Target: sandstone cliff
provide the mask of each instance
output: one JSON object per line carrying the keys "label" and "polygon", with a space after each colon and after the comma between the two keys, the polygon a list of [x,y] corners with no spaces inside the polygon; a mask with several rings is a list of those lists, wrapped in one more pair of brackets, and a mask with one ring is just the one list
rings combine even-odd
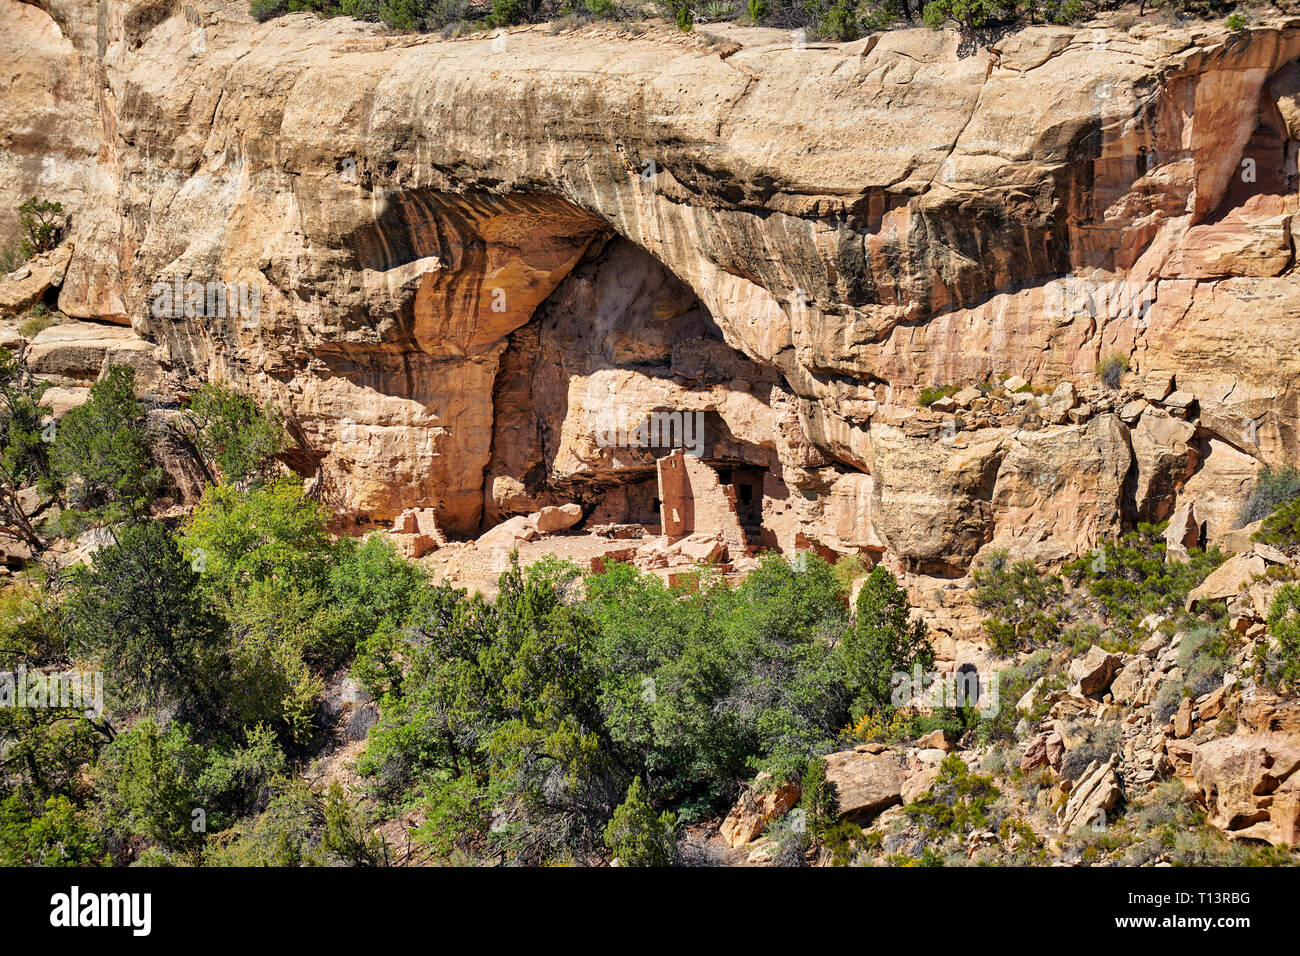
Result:
{"label": "sandstone cliff", "polygon": [[[62,200],[71,216],[67,258],[40,285],[98,351],[62,384],[84,386],[111,355],[156,347],[156,389],[177,391],[218,376],[277,403],[303,450],[294,465],[359,522],[386,521],[408,508],[433,508],[442,527],[465,535],[542,505],[576,500],[609,522],[655,520],[654,450],[612,448],[596,438],[611,412],[633,422],[662,409],[705,413],[705,462],[750,474],[763,500],[750,503],[765,543],[886,553],[911,570],[954,576],[989,546],[1056,561],[1137,520],[1163,518],[1190,501],[1203,538],[1222,539],[1259,464],[1298,461],[1300,288],[1293,278],[1300,107],[1300,21],[1275,22],[1234,35],[1207,29],[1026,29],[970,51],[954,34],[907,29],[848,43],[793,48],[782,31],[729,28],[725,43],[668,31],[517,29],[501,40],[394,36],[360,23],[295,15],[255,25],[242,2],[0,1],[0,56],[14,65],[0,83],[0,209],[35,194]],[[242,289],[254,308],[159,308],[159,289],[180,281]],[[920,387],[987,387],[922,410]],[[1098,382],[1098,361],[1117,353],[1130,367],[1113,388]]]}

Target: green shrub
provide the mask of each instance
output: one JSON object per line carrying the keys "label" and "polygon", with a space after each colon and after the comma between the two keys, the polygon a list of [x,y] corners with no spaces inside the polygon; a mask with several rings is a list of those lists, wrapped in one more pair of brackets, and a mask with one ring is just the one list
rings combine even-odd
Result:
{"label": "green shrub", "polygon": [[0,275],[6,275],[15,271],[21,267],[26,260],[18,246],[0,247]]}
{"label": "green shrub", "polygon": [[853,714],[860,714],[888,709],[892,706],[893,674],[900,672],[909,672],[918,665],[925,672],[933,667],[933,655],[922,620],[912,621],[906,592],[884,565],[876,565],[859,592],[853,625],[844,632],[839,646],[845,672],[845,683],[853,698]]}
{"label": "green shrub", "polygon": [[1157,715],[1162,720],[1166,720],[1177,710],[1183,698],[1195,698],[1220,687],[1231,656],[1227,636],[1221,628],[1211,622],[1197,621],[1187,629],[1179,645],[1176,659],[1183,676],[1180,680],[1167,680],[1162,683],[1155,704]]}
{"label": "green shrub", "polygon": [[1263,522],[1260,529],[1252,536],[1253,540],[1280,547],[1290,547],[1300,543],[1300,498],[1296,498],[1277,507]]}
{"label": "green shrub", "polygon": [[971,575],[974,586],[973,599],[976,606],[988,615],[984,622],[984,630],[996,652],[1005,655],[1055,641],[1061,636],[1061,606],[1064,595],[1062,581],[1054,575],[1040,574],[1030,561],[1010,562],[1006,551],[996,550],[989,553]]}
{"label": "green shrub", "polygon": [[932,0],[923,7],[922,17],[927,26],[933,29],[941,29],[946,22],[954,22],[966,30],[974,30],[995,22],[1012,16],[1016,8],[1015,3],[1010,0]]}
{"label": "green shrub", "polygon": [[53,249],[61,242],[66,224],[62,204],[33,196],[18,207],[20,227],[24,235],[20,245],[20,253],[25,260],[34,256]]}
{"label": "green shrub", "polygon": [[1300,683],[1300,586],[1287,584],[1280,587],[1274,597],[1268,620],[1270,633],[1278,644],[1277,650],[1271,653],[1265,648],[1260,659],[1260,668],[1264,680],[1272,684],[1284,682],[1294,686]]}
{"label": "green shrub", "polygon": [[1000,794],[991,777],[972,773],[958,754],[954,753],[947,756],[941,764],[939,773],[930,789],[904,808],[909,818],[931,837],[941,839],[951,835],[964,836],[976,829],[985,827],[989,824],[988,809]]}
{"label": "green shrub", "polygon": [[389,863],[388,845],[382,835],[371,832],[361,811],[348,800],[339,782],[335,780],[330,783],[323,809],[325,827],[320,846],[327,858],[346,866],[363,867],[383,866]]}
{"label": "green shrub", "polygon": [[109,679],[109,689],[128,706],[143,705],[151,709],[178,703],[210,713],[211,683],[223,670],[216,638],[221,624],[204,604],[190,560],[182,554],[173,535],[160,523],[148,521],[126,525],[117,531],[115,543],[96,552],[90,569],[76,567],[68,577],[68,595],[64,608],[65,632],[74,650],[99,658]]}
{"label": "green shrub", "polygon": [[455,864],[460,862],[470,844],[486,832],[490,822],[480,799],[480,789],[472,775],[467,774],[458,777],[445,771],[432,776],[425,788],[427,795],[423,804],[424,820],[414,835],[415,841],[429,850],[435,861]]}
{"label": "green shrub", "polygon": [[19,328],[20,334],[25,338],[32,338],[55,323],[58,314],[53,312],[43,303],[37,303],[28,313],[26,318]]}
{"label": "green shrub", "polygon": [[23,490],[35,484],[40,492],[53,493],[59,489],[50,455],[50,408],[42,402],[48,383],[35,382],[22,358],[11,356],[7,350],[0,350],[0,526],[6,533],[28,545],[33,554],[39,554],[45,545],[33,525],[31,501],[24,497]]}
{"label": "green shrub", "polygon": [[1240,13],[1233,13],[1226,18],[1225,25],[1226,29],[1232,32],[1238,32],[1244,29],[1246,25],[1246,20],[1244,15]]}
{"label": "green shrub", "polygon": [[184,727],[176,724],[164,732],[151,717],[138,722],[129,732],[117,736],[106,749],[98,767],[100,782],[110,826],[172,849],[194,848],[202,841],[202,833],[194,827],[194,810],[203,806],[196,784],[203,762],[203,750],[192,743]]}
{"label": "green shrub", "polygon": [[800,808],[803,812],[803,822],[812,847],[816,850],[821,850],[828,832],[837,822],[839,814],[839,802],[835,787],[827,778],[825,761],[819,757],[811,760],[800,782],[801,793]]}
{"label": "green shrub", "polygon": [[33,814],[16,794],[0,800],[0,866],[78,867],[103,865],[109,861],[101,836],[88,814],[80,810],[65,796],[53,796],[45,800],[38,813]]}
{"label": "green shrub", "polygon": [[289,438],[278,416],[252,399],[238,394],[224,385],[206,383],[193,394],[188,403],[188,411],[193,430],[193,441],[211,471],[215,470],[227,483],[234,485],[257,484],[269,477],[273,470],[274,457],[290,445]]}
{"label": "green shrub", "polygon": [[100,515],[109,522],[146,512],[150,502],[165,486],[165,474],[154,461],[147,432],[145,406],[136,398],[134,372],[124,366],[110,366],[106,375],[92,387],[87,403],[68,412],[60,421],[50,457],[52,468],[65,488],[70,506]]}
{"label": "green shrub", "polygon": [[1239,513],[1239,524],[1243,526],[1268,517],[1281,506],[1300,498],[1300,470],[1288,465],[1279,468],[1267,467],[1261,470],[1256,479],[1253,490]]}
{"label": "green shrub", "polygon": [[254,818],[242,820],[227,830],[210,835],[203,849],[203,864],[214,866],[249,866],[294,867],[306,865],[321,865],[326,862],[319,846],[319,835],[324,826],[323,806],[318,793],[302,778],[278,778],[272,782],[272,794],[265,809]]}
{"label": "green shrub", "polygon": [[250,14],[256,22],[261,23],[273,18],[283,15],[288,12],[288,5],[287,0],[251,0],[250,7]]}
{"label": "green shrub", "polygon": [[1137,635],[1138,625],[1148,614],[1181,615],[1188,594],[1226,559],[1216,547],[1204,552],[1192,548],[1187,562],[1165,560],[1164,526],[1141,523],[1137,529],[1116,540],[1105,540],[1099,549],[1066,565],[1062,572],[1077,584],[1082,583],[1104,611],[1107,622],[1125,642]]}
{"label": "green shrub", "polygon": [[1051,649],[1043,648],[1036,651],[1018,665],[1006,668],[996,674],[998,699],[999,704],[997,712],[981,720],[976,727],[977,738],[981,744],[1001,743],[1012,744],[1018,740],[1015,730],[1022,717],[1015,705],[1036,681],[1045,676],[1052,656]]}
{"label": "green shrub", "polygon": [[491,20],[494,25],[500,27],[512,26],[523,22],[527,11],[525,0],[492,0],[492,15]]}
{"label": "green shrub", "polygon": [[1088,14],[1088,8],[1082,0],[1043,0],[1038,9],[1038,13],[1046,22],[1054,24],[1070,24],[1086,18]]}
{"label": "green shrub", "polygon": [[1061,766],[1062,779],[1077,781],[1093,761],[1105,763],[1120,745],[1120,727],[1116,724],[1099,724],[1083,727],[1083,739],[1065,754]]}
{"label": "green shrub", "polygon": [[604,832],[604,843],[623,867],[661,867],[669,865],[673,858],[674,833],[676,826],[675,816],[668,812],[656,815],[639,777],[635,777],[629,787],[624,801],[615,811]]}
{"label": "green shrub", "polygon": [[820,36],[841,41],[853,40],[858,34],[856,9],[846,0],[833,0],[829,7],[817,22],[816,29]]}
{"label": "green shrub", "polygon": [[205,584],[215,596],[224,595],[228,604],[237,599],[254,582],[274,582],[282,587],[295,586],[301,591],[325,591],[329,565],[334,548],[326,526],[332,513],[328,507],[308,499],[298,479],[276,479],[256,488],[244,490],[210,484],[186,524],[183,542],[187,555],[193,555]]}
{"label": "green shrub", "polygon": [[928,407],[938,400],[952,395],[961,390],[959,385],[946,385],[934,387],[924,387],[918,391],[918,404],[922,407]]}

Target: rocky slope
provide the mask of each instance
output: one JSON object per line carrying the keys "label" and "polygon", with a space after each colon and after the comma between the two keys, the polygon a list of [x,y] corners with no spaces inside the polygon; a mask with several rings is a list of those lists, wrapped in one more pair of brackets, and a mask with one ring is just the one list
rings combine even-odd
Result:
{"label": "rocky slope", "polygon": [[[65,203],[71,227],[61,252],[4,281],[0,302],[15,313],[42,296],[75,321],[37,335],[32,357],[71,392],[127,353],[152,389],[177,392],[220,376],[281,406],[302,449],[292,464],[358,523],[387,522],[408,508],[432,508],[445,531],[471,537],[510,516],[569,500],[609,522],[657,521],[653,453],[601,444],[602,415],[635,421],[658,409],[705,412],[705,462],[757,476],[763,544],[882,554],[912,572],[957,577],[990,546],[1055,562],[1126,526],[1192,505],[1199,538],[1221,541],[1259,464],[1297,461],[1299,288],[1292,275],[1300,111],[1300,21],[1275,22],[1241,33],[1138,25],[1129,31],[1031,27],[970,51],[953,34],[907,29],[844,44],[793,46],[782,31],[728,28],[723,40],[662,30],[519,28],[496,40],[394,36],[360,23],[295,15],[255,25],[241,2],[0,2],[0,55],[15,65],[0,82],[0,208],[36,193]],[[168,310],[158,292],[176,281],[230,285],[230,300]],[[996,388],[920,410],[920,387],[995,385],[1008,375],[1028,390]],[[1130,366],[1114,390],[1098,382],[1097,362],[1116,353]]]}

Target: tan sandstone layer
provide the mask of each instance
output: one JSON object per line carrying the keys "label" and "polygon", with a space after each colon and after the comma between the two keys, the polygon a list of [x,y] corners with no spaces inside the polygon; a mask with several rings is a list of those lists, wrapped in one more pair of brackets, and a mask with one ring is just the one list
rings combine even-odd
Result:
{"label": "tan sandstone layer", "polygon": [[[1300,21],[1275,22],[1240,33],[1136,25],[1131,31],[1032,27],[967,52],[954,34],[904,29],[849,43],[792,47],[782,31],[728,29],[724,44],[659,28],[634,37],[595,27],[553,35],[543,27],[511,30],[504,40],[393,36],[367,24],[294,15],[255,25],[242,2],[0,2],[0,55],[15,66],[0,82],[0,206],[37,194],[62,200],[70,213],[69,261],[41,286],[78,327],[47,330],[42,362],[64,368],[58,344],[105,338],[104,356],[139,353],[110,328],[128,325],[160,362],[153,387],[185,390],[203,378],[222,377],[281,406],[302,449],[293,462],[336,505],[363,525],[429,507],[444,530],[470,537],[509,517],[572,500],[600,522],[657,520],[656,448],[610,447],[601,428],[668,410],[704,414],[703,461],[759,499],[733,502],[759,544],[882,553],[914,572],[956,577],[989,546],[1058,561],[1141,519],[1162,519],[1189,502],[1205,539],[1222,540],[1260,463],[1297,462],[1299,290],[1293,276],[1300,105]],[[256,291],[254,315],[203,306],[175,316],[158,307],[158,288],[177,279]],[[921,386],[995,384],[1007,375],[1030,390],[994,388],[922,412],[915,398]],[[1098,384],[1095,365],[1114,352],[1131,365],[1117,390]],[[98,372],[63,368],[63,386],[85,386]]]}

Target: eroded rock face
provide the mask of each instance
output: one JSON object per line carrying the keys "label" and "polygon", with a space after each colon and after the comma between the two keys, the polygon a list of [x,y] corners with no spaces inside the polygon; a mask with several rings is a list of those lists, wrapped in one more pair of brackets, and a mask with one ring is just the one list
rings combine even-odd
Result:
{"label": "eroded rock face", "polygon": [[[913,29],[796,50],[764,30],[730,30],[723,48],[666,30],[631,38],[512,30],[501,52],[488,39],[387,36],[372,25],[294,15],[255,25],[241,0],[86,5],[0,1],[0,54],[20,66],[4,78],[0,149],[6,205],[36,193],[63,200],[72,220],[57,306],[70,317],[125,325],[158,349],[179,386],[222,377],[283,407],[303,452],[298,461],[332,503],[365,524],[430,507],[441,527],[458,536],[571,500],[611,522],[657,520],[652,448],[613,448],[599,439],[603,413],[702,412],[708,463],[748,494],[756,543],[892,553],[911,570],[955,576],[987,546],[1057,562],[1138,520],[1160,520],[1190,501],[1204,539],[1222,541],[1259,464],[1298,461],[1300,289],[1291,274],[1300,106],[1300,25],[1279,21],[1238,34],[1138,27],[1129,33],[1030,27],[962,57],[954,34]],[[158,286],[176,280],[253,291],[254,309],[163,309]],[[1011,388],[918,414],[919,387],[975,385],[1015,375]],[[1097,383],[1097,360],[1117,352],[1129,365],[1112,388]]]}
{"label": "eroded rock face", "polygon": [[1294,846],[1300,835],[1300,742],[1300,709],[1293,704],[1274,705],[1271,701],[1242,706],[1242,726],[1237,734],[1205,742],[1192,749],[1190,776],[1207,809],[1210,823],[1235,839],[1246,838]]}

